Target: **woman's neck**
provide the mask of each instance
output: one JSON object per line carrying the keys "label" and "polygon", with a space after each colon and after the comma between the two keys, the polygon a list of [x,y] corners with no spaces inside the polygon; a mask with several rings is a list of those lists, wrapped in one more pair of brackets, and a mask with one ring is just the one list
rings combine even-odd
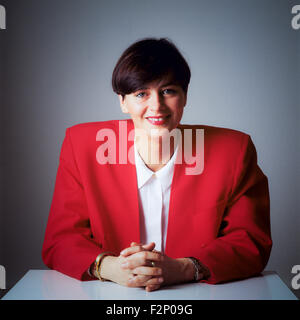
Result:
{"label": "woman's neck", "polygon": [[156,136],[152,137],[146,136],[140,136],[135,138],[135,143],[136,147],[139,154],[148,168],[155,172],[157,171],[167,164],[167,163],[171,158],[174,152],[174,145],[173,141],[166,143],[161,136]]}

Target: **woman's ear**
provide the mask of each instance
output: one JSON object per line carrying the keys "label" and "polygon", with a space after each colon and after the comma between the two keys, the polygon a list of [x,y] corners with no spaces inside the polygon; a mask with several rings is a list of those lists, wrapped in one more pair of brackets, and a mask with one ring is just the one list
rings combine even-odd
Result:
{"label": "woman's ear", "polygon": [[126,108],[125,96],[123,96],[119,94],[118,97],[119,97],[120,105],[121,109],[123,113],[128,113],[127,106]]}

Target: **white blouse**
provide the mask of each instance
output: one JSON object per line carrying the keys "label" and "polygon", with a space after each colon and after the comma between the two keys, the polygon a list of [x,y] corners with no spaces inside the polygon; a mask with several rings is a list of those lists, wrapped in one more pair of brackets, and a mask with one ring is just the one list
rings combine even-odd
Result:
{"label": "white blouse", "polygon": [[172,181],[174,170],[174,166],[177,154],[178,146],[176,149],[168,163],[158,171],[154,172],[147,167],[138,152],[135,144],[134,143],[135,162],[137,175],[137,179],[139,199],[140,231],[140,239],[141,243],[145,243],[153,242],[156,244],[155,249],[164,253],[165,248],[167,231],[169,207],[170,195]]}

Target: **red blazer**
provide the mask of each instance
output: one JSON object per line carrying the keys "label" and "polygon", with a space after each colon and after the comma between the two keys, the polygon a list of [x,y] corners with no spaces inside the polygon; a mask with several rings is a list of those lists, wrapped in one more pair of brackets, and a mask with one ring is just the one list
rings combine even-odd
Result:
{"label": "red blazer", "polygon": [[[266,177],[257,165],[256,151],[249,135],[235,130],[206,126],[179,125],[184,135],[184,129],[204,129],[204,171],[198,175],[186,175],[185,170],[189,165],[185,162],[175,165],[171,191],[165,254],[174,258],[194,256],[210,269],[211,277],[205,282],[216,283],[249,277],[261,272],[268,261],[272,245],[270,230],[268,182]],[[135,165],[130,163],[124,164],[99,164],[96,159],[97,150],[103,142],[95,140],[100,129],[109,128],[116,133],[116,155],[118,160],[119,152],[119,143],[123,137],[119,135],[119,121],[107,121],[76,125],[66,130],[66,135],[62,146],[54,193],[44,240],[42,255],[44,263],[50,268],[81,280],[91,280],[86,271],[99,253],[106,251],[111,251],[118,255],[122,249],[129,246],[132,241],[140,242],[139,227],[138,191]],[[128,132],[134,128],[131,120],[125,120]],[[133,141],[128,141],[127,150],[132,147]],[[196,139],[192,142],[194,149]]]}

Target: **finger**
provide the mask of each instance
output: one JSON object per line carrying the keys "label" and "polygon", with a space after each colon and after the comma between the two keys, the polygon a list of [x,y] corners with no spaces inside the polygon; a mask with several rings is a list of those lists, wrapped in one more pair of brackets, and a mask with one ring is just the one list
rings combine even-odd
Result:
{"label": "finger", "polygon": [[157,267],[147,267],[141,266],[143,267],[138,267],[133,269],[132,272],[135,274],[139,275],[156,276],[162,275],[162,269]]}
{"label": "finger", "polygon": [[163,261],[164,257],[159,253],[155,252],[143,251],[142,252],[138,252],[127,257],[126,257],[125,261],[121,264],[121,267],[125,269],[132,269],[141,266],[151,266],[150,262],[159,262]]}
{"label": "finger", "polygon": [[156,243],[152,242],[148,244],[146,244],[142,246],[144,250],[151,251],[155,248],[155,244]]}
{"label": "finger", "polygon": [[148,244],[143,244],[145,245],[136,242],[132,242],[129,247],[121,251],[120,255],[124,256],[128,256],[137,252],[145,250],[147,251],[151,251],[154,249],[155,245],[154,241]]}
{"label": "finger", "polygon": [[137,245],[132,246],[125,249],[120,252],[120,255],[124,257],[126,257],[135,253],[142,251],[144,251],[141,245],[137,244]]}
{"label": "finger", "polygon": [[150,292],[153,291],[157,290],[162,286],[158,285],[150,285],[145,287],[146,291]]}
{"label": "finger", "polygon": [[127,282],[127,286],[132,287],[138,287],[145,286],[148,280],[149,281],[152,277],[153,276],[138,275],[131,277]]}
{"label": "finger", "polygon": [[154,248],[155,247],[155,243],[153,242],[148,243],[150,244],[144,244],[136,242],[132,242],[130,245],[130,247],[135,246],[143,246],[141,247],[146,248],[146,246],[148,251],[148,247]]}
{"label": "finger", "polygon": [[146,286],[156,285],[160,285],[164,282],[164,278],[160,276],[161,277],[153,277],[146,282]]}

